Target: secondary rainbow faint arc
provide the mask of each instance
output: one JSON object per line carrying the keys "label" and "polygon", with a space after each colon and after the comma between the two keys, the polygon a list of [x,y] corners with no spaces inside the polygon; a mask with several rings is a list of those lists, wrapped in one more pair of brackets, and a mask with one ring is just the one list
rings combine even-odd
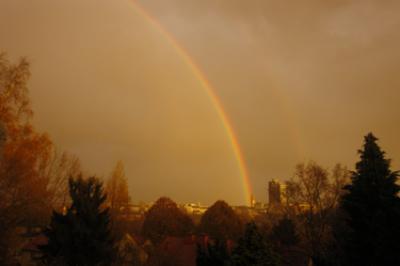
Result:
{"label": "secondary rainbow faint arc", "polygon": [[172,46],[181,57],[201,84],[205,90],[217,112],[223,124],[232,147],[244,185],[245,190],[246,202],[251,203],[252,189],[246,165],[238,140],[231,123],[227,115],[224,110],[221,102],[212,86],[200,69],[193,60],[188,53],[168,31],[154,18],[138,3],[136,1],[132,1],[133,5],[138,13],[142,16],[167,39]]}

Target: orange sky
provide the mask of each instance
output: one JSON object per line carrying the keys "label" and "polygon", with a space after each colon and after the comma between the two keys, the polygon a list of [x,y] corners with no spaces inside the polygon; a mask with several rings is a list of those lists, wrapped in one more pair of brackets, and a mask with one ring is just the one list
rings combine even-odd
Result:
{"label": "orange sky", "polygon": [[[161,0],[144,0],[140,3],[170,32],[189,53],[211,82],[225,107],[241,144],[257,200],[266,201],[266,182],[272,178],[289,179],[296,163],[312,159],[328,167],[337,162],[353,167],[364,134],[372,130],[381,140],[381,145],[393,160],[394,169],[400,168],[400,128],[399,121],[400,77],[397,72],[400,67],[400,15],[400,3],[396,1],[365,0],[361,1],[288,1],[278,0],[250,1],[228,0],[215,1]],[[48,131],[58,146],[79,155],[87,172],[107,176],[118,159],[124,160],[133,200],[151,201],[162,195],[167,195],[178,201],[210,203],[222,197],[234,205],[244,203],[243,187],[231,147],[212,103],[194,75],[164,37],[136,12],[132,2],[125,0],[34,0],[0,0],[0,50],[8,53],[11,58],[27,56],[32,63],[31,95],[35,112],[35,123],[41,130]]]}

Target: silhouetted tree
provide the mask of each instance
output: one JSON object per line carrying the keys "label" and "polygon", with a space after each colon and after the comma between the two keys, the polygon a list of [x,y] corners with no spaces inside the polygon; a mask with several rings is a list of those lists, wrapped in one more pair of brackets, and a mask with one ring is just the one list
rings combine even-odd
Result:
{"label": "silhouetted tree", "polygon": [[127,181],[125,174],[124,167],[122,161],[118,161],[113,170],[109,179],[107,180],[106,185],[107,199],[107,203],[110,207],[110,211],[112,215],[119,215],[123,210],[123,209],[127,207],[130,201],[129,191]]}
{"label": "silhouetted tree", "polygon": [[347,213],[347,222],[350,229],[345,247],[345,251],[348,265],[400,265],[400,247],[399,243],[400,235],[400,206],[398,194],[400,187],[396,184],[398,173],[390,170],[390,160],[385,158],[385,152],[381,150],[377,143],[377,138],[370,132],[364,139],[364,144],[363,149],[359,151],[360,156],[360,160],[356,165],[356,170],[352,174],[352,183],[345,188],[349,193],[343,196],[342,205],[343,210]]}
{"label": "silhouetted tree", "polygon": [[71,201],[69,195],[69,177],[78,175],[82,172],[81,167],[80,161],[77,157],[66,152],[59,153],[59,150],[53,149],[49,165],[44,171],[49,180],[48,189],[51,195],[50,203],[54,210],[61,211],[71,204]]}
{"label": "silhouetted tree", "polygon": [[297,165],[294,177],[291,181],[287,182],[287,188],[285,194],[287,209],[294,209],[294,212],[286,212],[296,222],[302,242],[306,252],[313,260],[314,264],[321,260],[328,248],[333,238],[332,233],[331,226],[334,221],[336,210],[339,204],[341,195],[345,192],[343,188],[349,177],[349,173],[347,169],[339,164],[336,165],[331,172],[312,161],[306,164],[301,164]]}
{"label": "silhouetted tree", "polygon": [[81,175],[76,179],[69,178],[69,187],[72,204],[68,209],[66,214],[54,212],[52,218],[51,223],[45,234],[48,238],[48,244],[39,248],[43,251],[43,261],[48,264],[53,265],[64,265],[79,266],[110,265],[115,257],[114,243],[111,237],[109,226],[110,221],[108,209],[104,209],[103,206],[106,197],[103,193],[102,183],[97,178],[93,177],[84,180]]}
{"label": "silhouetted tree", "polygon": [[260,233],[255,223],[251,222],[246,225],[245,233],[244,236],[240,239],[238,245],[234,250],[232,254],[231,263],[232,266],[274,266],[279,265],[279,259],[265,239]]}
{"label": "silhouetted tree", "polygon": [[200,233],[206,234],[210,237],[215,240],[223,241],[230,240],[237,240],[241,235],[243,231],[243,225],[240,218],[234,211],[226,202],[222,201],[217,201],[210,207],[207,210],[202,217],[200,222],[199,229]]}
{"label": "silhouetted tree", "polygon": [[220,266],[229,265],[230,256],[227,245],[226,241],[215,240],[217,241],[205,243],[205,245],[197,245],[197,249],[196,266]]}
{"label": "silhouetted tree", "polygon": [[302,248],[300,238],[297,232],[295,224],[293,220],[287,217],[283,217],[285,218],[280,219],[277,224],[273,226],[270,235],[270,239],[275,251],[279,254],[280,260],[280,265],[289,266],[302,266],[306,265],[309,258]]}
{"label": "silhouetted tree", "polygon": [[278,245],[289,246],[293,246],[299,243],[299,238],[297,234],[294,222],[290,219],[286,217],[285,217],[280,220],[279,221],[277,225],[276,225],[272,228],[271,239],[277,243]]}
{"label": "silhouetted tree", "polygon": [[142,235],[146,237],[151,240],[154,244],[158,244],[167,236],[185,236],[194,232],[194,225],[192,220],[187,214],[182,212],[178,207],[176,203],[170,199],[166,197],[162,197],[156,201],[156,202],[146,213],[142,228]]}
{"label": "silhouetted tree", "polygon": [[122,161],[118,161],[113,170],[109,178],[106,182],[106,186],[105,187],[107,195],[106,203],[110,210],[110,214],[112,218],[113,222],[112,231],[114,237],[118,240],[122,238],[129,230],[130,225],[127,216],[129,214],[129,210],[130,198],[127,179],[125,175],[124,166]]}

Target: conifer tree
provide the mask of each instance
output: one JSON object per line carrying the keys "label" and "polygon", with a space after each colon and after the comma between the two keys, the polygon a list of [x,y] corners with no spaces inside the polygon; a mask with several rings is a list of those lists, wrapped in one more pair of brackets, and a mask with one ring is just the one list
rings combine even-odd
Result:
{"label": "conifer tree", "polygon": [[346,212],[349,231],[345,246],[346,261],[347,265],[400,265],[400,247],[399,243],[400,235],[400,207],[398,194],[400,187],[396,184],[398,173],[390,170],[390,160],[385,158],[385,152],[381,150],[377,143],[377,138],[370,132],[365,138],[363,149],[359,151],[360,156],[360,160],[356,165],[356,169],[352,175],[352,183],[344,188],[349,192],[342,199],[342,208]]}
{"label": "conifer tree", "polygon": [[276,255],[268,244],[265,239],[259,231],[255,223],[251,221],[246,227],[244,236],[240,239],[238,245],[232,253],[231,266],[274,266],[279,265],[278,259]]}
{"label": "conifer tree", "polygon": [[109,210],[102,207],[106,197],[103,193],[102,183],[97,178],[93,177],[84,180],[80,175],[77,179],[70,178],[69,183],[69,187],[72,203],[65,214],[53,212],[51,223],[45,234],[48,238],[48,244],[41,247],[43,254],[43,261],[49,265],[68,265],[79,266],[110,265],[115,255],[115,251],[109,227],[110,220],[109,215]]}

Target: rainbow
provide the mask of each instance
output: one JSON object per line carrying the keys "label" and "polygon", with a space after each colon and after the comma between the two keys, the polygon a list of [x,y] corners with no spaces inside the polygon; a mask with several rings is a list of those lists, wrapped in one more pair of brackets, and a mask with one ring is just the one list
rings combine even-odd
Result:
{"label": "rainbow", "polygon": [[245,191],[246,202],[251,204],[252,196],[252,188],[248,172],[243,154],[241,150],[239,142],[232,125],[226,113],[220,100],[212,86],[200,69],[188,53],[168,31],[154,18],[136,1],[132,1],[134,7],[138,14],[142,16],[152,26],[165,38],[187,65],[191,71],[198,80],[208,95],[224,127],[232,147],[239,169]]}

